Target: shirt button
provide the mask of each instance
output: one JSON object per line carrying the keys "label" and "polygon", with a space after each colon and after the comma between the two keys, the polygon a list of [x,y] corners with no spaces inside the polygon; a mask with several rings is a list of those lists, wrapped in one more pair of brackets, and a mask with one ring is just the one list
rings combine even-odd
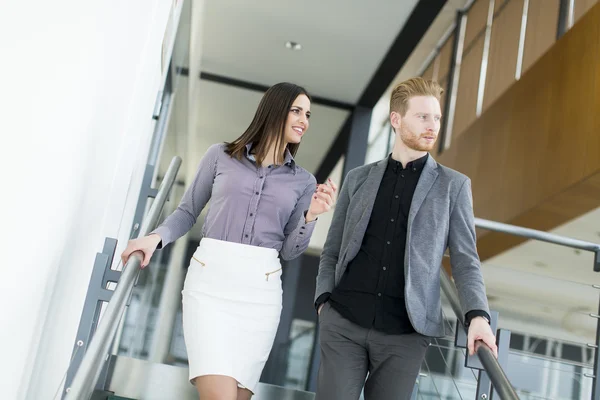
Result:
{"label": "shirt button", "polygon": [[299,245],[296,245],[296,248],[299,248]]}
{"label": "shirt button", "polygon": [[398,199],[400,197],[397,195],[395,195],[395,198]]}
{"label": "shirt button", "polygon": [[261,176],[258,178],[262,179],[265,177]]}
{"label": "shirt button", "polygon": [[394,222],[394,219],[393,218],[389,221]]}
{"label": "shirt button", "polygon": [[378,297],[381,297],[383,295],[380,293],[378,293]]}
{"label": "shirt button", "polygon": [[247,239],[249,235],[247,234],[245,236]]}
{"label": "shirt button", "polygon": [[387,244],[390,245],[392,243],[389,241],[387,241]]}
{"label": "shirt button", "polygon": [[256,195],[259,195],[259,192],[257,190]]}
{"label": "shirt button", "polygon": [[401,174],[401,177],[404,178],[404,174]]}
{"label": "shirt button", "polygon": [[250,215],[251,218],[253,215],[253,213],[248,214]]}
{"label": "shirt button", "polygon": [[384,272],[386,269],[387,271],[387,267],[383,267]]}

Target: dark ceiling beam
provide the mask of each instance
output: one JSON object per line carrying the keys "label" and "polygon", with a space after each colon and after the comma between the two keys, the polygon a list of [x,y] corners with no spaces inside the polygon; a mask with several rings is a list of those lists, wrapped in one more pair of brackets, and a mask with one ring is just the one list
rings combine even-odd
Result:
{"label": "dark ceiling beam", "polygon": [[[245,81],[224,76],[205,72],[200,72],[200,79],[217,83],[219,83],[251,90],[258,91],[263,93],[270,88],[269,86]],[[322,97],[311,95],[312,103],[324,106],[346,110],[352,110],[355,105]]]}
{"label": "dark ceiling beam", "polygon": [[[368,108],[373,108],[387,89],[418,44],[447,1],[448,0],[420,0],[414,9],[409,18],[397,36],[360,98],[357,105]],[[349,135],[351,130],[349,125],[352,120],[352,115],[350,115],[335,139],[317,171],[316,176],[319,182],[324,181],[343,154],[345,154]]]}
{"label": "dark ceiling beam", "polygon": [[363,93],[358,104],[365,107],[374,107],[414,50],[447,1],[448,0],[420,0],[388,51]]}
{"label": "dark ceiling beam", "polygon": [[[328,156],[332,153],[332,149],[342,149],[342,155],[347,147],[350,131],[352,119],[352,113],[350,113],[331,146],[325,158],[324,158],[315,174],[315,177],[318,183],[324,183],[339,160],[341,156],[336,158]],[[341,182],[337,182],[338,186],[341,185]]]}
{"label": "dark ceiling beam", "polygon": [[[237,79],[211,73],[201,72],[200,75],[200,79],[203,80],[222,84],[263,93],[270,88],[269,86],[247,81]],[[334,108],[342,109],[347,111],[351,111],[355,105],[331,99],[311,95],[312,103]],[[177,67],[177,74],[184,76],[189,76],[189,69],[185,67]]]}

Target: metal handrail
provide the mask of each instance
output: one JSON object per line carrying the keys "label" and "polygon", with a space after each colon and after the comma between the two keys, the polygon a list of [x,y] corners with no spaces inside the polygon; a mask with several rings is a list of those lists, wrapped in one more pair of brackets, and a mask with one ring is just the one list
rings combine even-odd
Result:
{"label": "metal handrail", "polygon": [[475,218],[475,227],[483,229],[513,235],[546,242],[568,247],[594,252],[600,252],[600,245],[595,243],[570,238],[542,231],[483,219],[479,218]]}
{"label": "metal handrail", "polygon": [[[475,226],[478,228],[550,243],[559,245],[593,252],[597,254],[600,253],[600,245],[590,242],[583,241],[541,231],[479,218],[475,218]],[[492,351],[487,345],[483,344],[478,347],[476,352],[494,387],[502,399],[518,399],[518,396]],[[463,327],[465,327],[464,318],[460,304],[457,289],[446,272],[442,269],[441,278],[441,287],[447,298],[451,306],[453,311]]]}
{"label": "metal handrail", "polygon": [[[475,221],[475,226],[479,228],[503,233],[555,244],[572,248],[588,251],[594,253],[594,259],[593,270],[600,273],[600,245],[595,243],[570,238],[550,233],[527,228],[476,218]],[[593,368],[594,374],[590,376],[595,380],[592,387],[592,399],[596,400],[600,400],[600,350],[599,352],[600,342],[600,309],[598,315],[589,313],[590,317],[598,318],[595,347],[594,364]],[[483,359],[481,363],[485,365]]]}
{"label": "metal handrail", "polygon": [[[135,252],[129,258],[125,265],[116,288],[113,293],[100,322],[89,345],[88,349],[74,378],[71,387],[67,389],[66,400],[74,400],[89,399],[93,392],[115,334],[138,275],[143,257],[141,252]],[[138,237],[146,236],[156,225],[174,182],[182,161],[180,157],[174,157],[171,162],[164,178],[159,187],[158,192],[147,215],[142,224]]]}
{"label": "metal handrail", "polygon": [[[519,398],[516,392],[499,363],[492,350],[482,342],[482,345],[477,347],[476,353],[482,365],[487,373],[494,388],[498,393],[500,398],[504,400],[518,400]],[[460,320],[461,326],[465,327],[465,323],[460,304],[457,289],[450,279],[447,273],[442,268],[441,275],[441,287],[447,298],[456,316]]]}

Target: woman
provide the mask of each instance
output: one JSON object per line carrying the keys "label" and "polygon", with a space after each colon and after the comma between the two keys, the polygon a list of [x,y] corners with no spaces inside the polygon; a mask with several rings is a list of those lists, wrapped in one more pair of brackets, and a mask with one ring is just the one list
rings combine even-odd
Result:
{"label": "woman", "polygon": [[270,88],[264,95],[249,128],[234,142],[210,146],[201,161],[194,180],[184,195],[176,211],[148,236],[130,241],[122,256],[124,263],[132,252],[141,251],[144,255],[142,267],[147,266],[156,248],[169,244],[189,231],[210,198],[211,203],[203,229],[203,237],[190,263],[183,290],[183,323],[190,370],[190,380],[196,387],[202,400],[219,399],[248,399],[252,396],[272,347],[282,308],[281,267],[278,256],[286,260],[296,258],[307,248],[318,215],[331,209],[337,187],[332,181],[318,186],[314,177],[296,164],[293,158],[309,125],[310,111],[310,97],[303,88],[290,83],[280,83]]}

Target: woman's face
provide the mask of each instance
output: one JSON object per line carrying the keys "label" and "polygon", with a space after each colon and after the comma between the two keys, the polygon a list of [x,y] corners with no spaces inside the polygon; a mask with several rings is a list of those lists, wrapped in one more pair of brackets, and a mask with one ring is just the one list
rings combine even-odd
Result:
{"label": "woman's face", "polygon": [[311,114],[310,109],[310,101],[306,95],[300,94],[295,100],[290,108],[285,125],[285,143],[300,143],[302,137],[306,132],[309,126],[309,119]]}

